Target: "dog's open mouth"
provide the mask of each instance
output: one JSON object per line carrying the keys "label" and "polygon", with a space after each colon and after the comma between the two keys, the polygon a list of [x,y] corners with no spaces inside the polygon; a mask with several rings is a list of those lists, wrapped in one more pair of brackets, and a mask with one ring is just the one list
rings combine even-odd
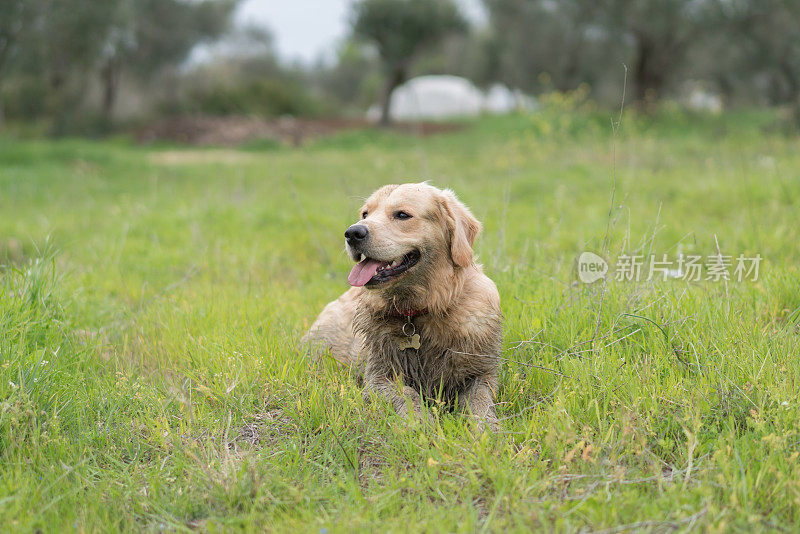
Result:
{"label": "dog's open mouth", "polygon": [[385,283],[395,279],[402,275],[419,261],[420,257],[420,251],[414,250],[401,257],[389,262],[385,262],[376,260],[366,257],[360,262],[355,265],[348,276],[348,281],[352,286],[377,285]]}

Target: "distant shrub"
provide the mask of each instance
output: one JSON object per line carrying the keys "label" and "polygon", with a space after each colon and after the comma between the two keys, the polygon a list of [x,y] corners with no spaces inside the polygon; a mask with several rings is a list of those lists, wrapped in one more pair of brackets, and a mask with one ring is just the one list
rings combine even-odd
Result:
{"label": "distant shrub", "polygon": [[38,79],[31,77],[18,77],[9,79],[4,85],[1,95],[4,113],[7,119],[30,119],[42,117],[47,112],[47,101],[48,91],[45,83]]}
{"label": "distant shrub", "polygon": [[72,88],[56,93],[43,81],[33,77],[22,76],[10,78],[3,86],[2,97],[3,110],[6,118],[11,121],[16,121],[21,124],[34,124],[34,120],[41,119],[43,131],[53,136],[75,136],[98,137],[104,136],[114,131],[115,125],[111,118],[87,104],[84,94]]}
{"label": "distant shrub", "polygon": [[77,105],[70,105],[63,108],[53,116],[50,129],[50,134],[55,137],[76,136],[82,137],[97,138],[106,136],[114,132],[119,125],[116,125],[112,119],[105,114],[89,110]]}
{"label": "distant shrub", "polygon": [[248,114],[269,117],[285,115],[300,116],[314,116],[322,114],[326,111],[322,102],[313,96],[300,84],[281,80],[261,80],[234,86],[218,86],[206,91],[197,91],[190,94],[186,99],[184,111],[214,115]]}

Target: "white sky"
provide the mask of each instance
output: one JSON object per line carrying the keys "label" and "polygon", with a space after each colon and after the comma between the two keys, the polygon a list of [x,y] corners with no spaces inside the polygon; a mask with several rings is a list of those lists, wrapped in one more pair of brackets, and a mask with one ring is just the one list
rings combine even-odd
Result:
{"label": "white sky", "polygon": [[[237,24],[254,24],[267,27],[274,37],[277,50],[284,60],[299,60],[308,63],[320,57],[332,59],[338,42],[344,39],[348,32],[348,18],[352,0],[244,0],[237,10],[235,17]],[[482,8],[479,0],[458,0],[466,16],[472,21],[482,19]]]}

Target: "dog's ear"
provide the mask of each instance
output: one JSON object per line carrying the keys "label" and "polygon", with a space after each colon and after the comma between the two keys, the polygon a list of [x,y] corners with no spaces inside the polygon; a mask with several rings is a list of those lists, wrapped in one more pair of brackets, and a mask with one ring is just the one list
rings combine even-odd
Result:
{"label": "dog's ear", "polygon": [[456,266],[465,267],[473,263],[473,244],[482,227],[481,223],[472,215],[470,211],[456,196],[451,190],[442,190],[440,197],[440,204],[444,214],[449,236],[451,259]]}

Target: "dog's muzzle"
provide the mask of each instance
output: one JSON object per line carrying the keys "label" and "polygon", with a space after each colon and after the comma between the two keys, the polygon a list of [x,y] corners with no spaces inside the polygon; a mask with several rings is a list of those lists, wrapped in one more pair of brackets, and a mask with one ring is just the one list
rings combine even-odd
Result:
{"label": "dog's muzzle", "polygon": [[345,232],[346,241],[348,245],[356,250],[365,242],[369,235],[368,228],[363,225],[357,224],[349,227]]}

